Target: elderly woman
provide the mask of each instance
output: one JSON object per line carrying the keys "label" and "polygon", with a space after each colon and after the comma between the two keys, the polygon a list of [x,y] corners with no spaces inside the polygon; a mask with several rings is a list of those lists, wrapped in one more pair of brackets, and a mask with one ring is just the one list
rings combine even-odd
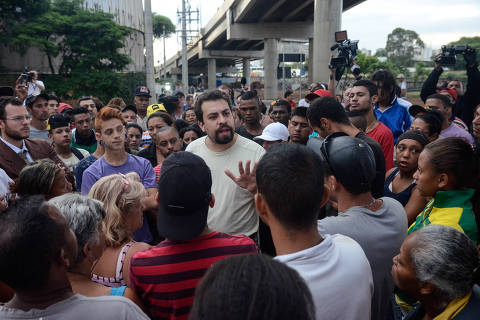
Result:
{"label": "elderly woman", "polygon": [[113,295],[122,296],[130,299],[142,308],[141,302],[135,292],[125,286],[113,288],[91,281],[91,273],[94,266],[98,260],[102,255],[105,248],[105,236],[103,232],[103,220],[105,217],[105,212],[102,205],[99,201],[77,194],[70,193],[52,199],[48,202],[56,207],[65,216],[69,223],[70,227],[76,235],[78,251],[76,260],[72,262],[69,268],[68,276],[74,292],[85,296],[92,297]]}
{"label": "elderly woman", "polygon": [[465,234],[453,228],[440,225],[429,225],[409,235],[404,242],[400,250],[400,254],[394,257],[392,271],[395,282],[399,289],[417,299],[420,302],[403,320],[430,319],[477,319],[480,312],[480,287],[474,284],[479,281],[479,258],[476,246]]}
{"label": "elderly woman", "polygon": [[143,207],[141,201],[148,194],[140,181],[139,175],[133,172],[126,175],[118,174],[103,177],[94,184],[89,193],[89,197],[100,201],[103,203],[106,214],[104,221],[105,223],[105,234],[106,248],[104,252],[93,269],[92,281],[111,287],[120,287],[125,285],[129,286],[129,273],[130,261],[134,253],[151,248],[147,243],[133,241],[131,234],[143,226]]}
{"label": "elderly woman", "polygon": [[56,163],[49,159],[42,159],[29,164],[22,169],[11,192],[18,194],[21,197],[32,195],[44,195],[47,200],[57,196],[59,196],[72,191],[72,186],[66,178],[64,169],[60,168]]}

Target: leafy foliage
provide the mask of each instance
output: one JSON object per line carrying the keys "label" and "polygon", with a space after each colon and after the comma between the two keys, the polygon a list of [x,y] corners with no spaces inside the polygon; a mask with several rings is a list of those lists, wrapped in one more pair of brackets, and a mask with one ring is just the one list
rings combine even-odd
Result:
{"label": "leafy foliage", "polygon": [[175,26],[168,17],[154,13],[153,12],[152,22],[153,30],[153,34],[155,38],[161,38],[163,35],[164,27],[165,29],[165,33],[166,37],[176,32],[176,28]]}
{"label": "leafy foliage", "polygon": [[412,30],[408,30],[401,28],[395,28],[388,36],[385,50],[390,61],[399,67],[412,67],[414,62],[413,59],[416,50],[424,48],[424,44],[417,33]]}
{"label": "leafy foliage", "polygon": [[426,66],[427,65],[423,62],[417,62],[415,66],[415,72],[413,76],[413,78],[415,82],[426,79],[430,72],[430,71],[425,68]]}
{"label": "leafy foliage", "polygon": [[[52,77],[48,87],[54,89],[58,95],[75,98],[84,95],[95,95],[101,97],[118,95],[120,89],[121,77],[117,72],[123,70],[131,60],[126,54],[121,53],[119,49],[123,48],[126,36],[131,32],[129,28],[117,25],[113,19],[113,15],[99,11],[91,11],[81,7],[82,0],[57,0],[53,1],[37,1],[47,3],[47,10],[38,15],[25,19],[24,23],[15,27],[14,34],[10,38],[10,44],[21,53],[25,53],[28,48],[33,46],[38,48],[47,55],[51,73],[60,75],[56,77]],[[52,60],[57,57],[61,57],[61,66],[55,66]],[[22,1],[26,2],[37,2],[35,1]]]}
{"label": "leafy foliage", "polygon": [[371,75],[376,71],[382,69],[387,70],[395,76],[400,73],[407,73],[407,70],[404,68],[400,68],[392,63],[392,62],[388,60],[384,61],[380,60],[378,57],[372,56],[366,56],[363,52],[359,52],[357,56],[356,62],[359,66],[362,72],[365,74]]}

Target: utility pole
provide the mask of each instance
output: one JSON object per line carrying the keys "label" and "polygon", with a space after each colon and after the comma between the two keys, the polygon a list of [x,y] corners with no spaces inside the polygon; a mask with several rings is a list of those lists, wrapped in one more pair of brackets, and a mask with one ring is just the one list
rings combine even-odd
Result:
{"label": "utility pole", "polygon": [[150,103],[154,103],[156,100],[156,94],[154,77],[153,42],[153,32],[152,19],[151,0],[144,0],[145,7],[144,8],[144,12],[145,28],[144,33],[145,37],[146,57],[146,82],[147,86],[151,91],[153,93],[150,99]]}
{"label": "utility pole", "polygon": [[164,60],[163,64],[164,74],[164,78],[165,80],[167,76],[166,63],[165,42],[166,34],[165,29],[165,25],[163,25],[163,56]]}
{"label": "utility pole", "polygon": [[186,0],[182,0],[182,74],[183,92],[188,92],[188,71],[187,50],[187,40],[186,19]]}

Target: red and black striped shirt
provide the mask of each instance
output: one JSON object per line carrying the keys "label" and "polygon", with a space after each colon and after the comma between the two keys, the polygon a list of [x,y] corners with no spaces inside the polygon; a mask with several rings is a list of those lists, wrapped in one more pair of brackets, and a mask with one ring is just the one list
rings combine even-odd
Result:
{"label": "red and black striped shirt", "polygon": [[186,241],[172,241],[167,239],[149,250],[135,253],[131,261],[130,270],[130,285],[136,292],[142,300],[153,319],[187,319],[193,303],[195,288],[209,267],[217,261],[228,256],[244,254],[259,253],[255,244],[249,237],[241,235],[233,235],[217,232],[212,233]]}

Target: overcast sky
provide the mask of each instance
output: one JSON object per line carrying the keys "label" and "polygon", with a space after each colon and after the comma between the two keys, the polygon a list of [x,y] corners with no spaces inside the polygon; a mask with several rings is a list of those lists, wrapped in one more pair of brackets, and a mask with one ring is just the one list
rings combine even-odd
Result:
{"label": "overcast sky", "polygon": [[[349,39],[360,40],[359,47],[374,50],[385,47],[387,36],[396,26],[416,31],[427,46],[437,49],[443,44],[457,40],[463,36],[480,36],[480,0],[404,0],[400,1],[388,0],[368,0],[343,13],[342,20],[342,29],[348,30]],[[181,0],[152,0],[152,11],[169,17],[173,23],[177,25],[177,9],[181,9]],[[191,8],[200,8],[202,25],[206,24],[216,12],[218,7],[222,4],[224,0],[190,0]],[[166,52],[167,59],[176,53],[181,47],[177,42],[177,36],[167,39]],[[163,44],[159,41],[155,41],[154,46],[156,66],[158,60],[163,60]]]}

